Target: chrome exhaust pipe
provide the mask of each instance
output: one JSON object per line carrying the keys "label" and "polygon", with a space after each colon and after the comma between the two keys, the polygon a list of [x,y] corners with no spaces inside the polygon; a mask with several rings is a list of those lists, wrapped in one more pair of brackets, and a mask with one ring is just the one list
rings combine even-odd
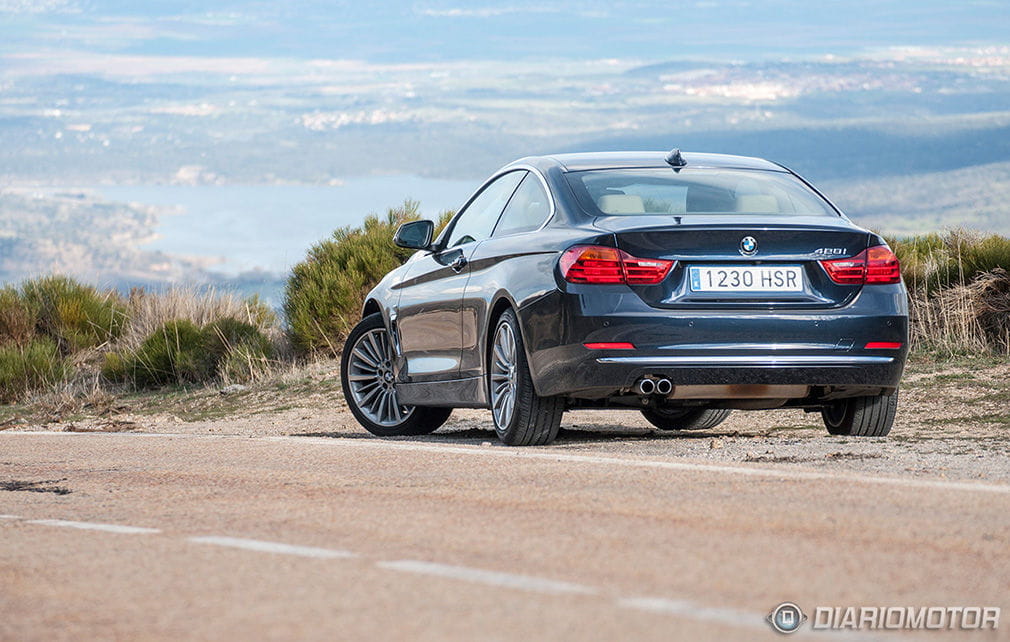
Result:
{"label": "chrome exhaust pipe", "polygon": [[639,395],[650,395],[654,393],[656,389],[655,383],[650,379],[644,377],[638,381],[636,385],[636,390]]}
{"label": "chrome exhaust pipe", "polygon": [[659,378],[655,383],[655,392],[660,395],[664,396],[668,395],[672,392],[673,388],[672,382],[666,378]]}

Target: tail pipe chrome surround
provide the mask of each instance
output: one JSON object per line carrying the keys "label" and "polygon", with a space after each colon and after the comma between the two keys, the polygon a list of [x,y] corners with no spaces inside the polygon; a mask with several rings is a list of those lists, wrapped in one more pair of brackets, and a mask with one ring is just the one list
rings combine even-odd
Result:
{"label": "tail pipe chrome surround", "polygon": [[645,376],[639,379],[634,386],[636,393],[642,396],[650,396],[654,394],[661,396],[666,396],[672,393],[673,387],[672,383],[668,378],[662,377]]}
{"label": "tail pipe chrome surround", "polygon": [[665,378],[659,378],[655,383],[655,393],[659,395],[666,396],[672,392],[673,388],[672,382],[668,379],[664,377]]}
{"label": "tail pipe chrome surround", "polygon": [[656,384],[652,379],[644,377],[639,379],[635,386],[635,389],[637,393],[644,396],[651,395],[656,391]]}

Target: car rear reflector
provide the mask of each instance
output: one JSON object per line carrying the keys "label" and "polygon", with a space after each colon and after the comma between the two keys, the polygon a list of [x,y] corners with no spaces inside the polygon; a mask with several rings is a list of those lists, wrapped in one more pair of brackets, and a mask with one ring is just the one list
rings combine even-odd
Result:
{"label": "car rear reflector", "polygon": [[904,345],[900,342],[870,342],[865,345],[865,349],[900,349]]}
{"label": "car rear reflector", "polygon": [[575,246],[564,252],[559,265],[562,274],[566,281],[574,283],[647,285],[658,284],[665,278],[676,262],[671,260],[638,258],[616,248],[601,246]]}
{"label": "car rear reflector", "polygon": [[819,261],[834,283],[850,285],[873,284],[890,284],[899,283],[901,279],[898,259],[891,249],[885,245],[870,248],[850,258],[827,260]]}
{"label": "car rear reflector", "polygon": [[626,342],[597,342],[595,343],[584,343],[584,347],[589,349],[600,350],[612,349],[615,350],[631,350],[635,349],[634,344]]}

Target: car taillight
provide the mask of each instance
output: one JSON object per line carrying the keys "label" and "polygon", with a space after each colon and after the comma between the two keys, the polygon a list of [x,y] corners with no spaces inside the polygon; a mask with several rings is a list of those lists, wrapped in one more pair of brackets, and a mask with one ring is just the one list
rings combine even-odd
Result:
{"label": "car taillight", "polygon": [[885,245],[870,248],[853,257],[841,259],[826,260],[820,261],[828,275],[835,283],[852,285],[861,284],[890,284],[899,283],[901,279],[898,259],[891,249]]}
{"label": "car taillight", "polygon": [[634,344],[629,342],[595,342],[593,343],[586,343],[582,344],[588,349],[597,350],[631,350],[635,349]]}
{"label": "car taillight", "polygon": [[638,258],[616,248],[601,246],[575,246],[564,252],[560,260],[560,270],[566,281],[574,283],[648,285],[659,283],[665,278],[676,262],[671,260]]}
{"label": "car taillight", "polygon": [[867,265],[866,284],[888,284],[899,283],[901,279],[898,257],[886,246],[878,246],[867,249]]}
{"label": "car taillight", "polygon": [[903,344],[900,342],[870,342],[865,345],[865,349],[890,349],[892,350],[901,349]]}

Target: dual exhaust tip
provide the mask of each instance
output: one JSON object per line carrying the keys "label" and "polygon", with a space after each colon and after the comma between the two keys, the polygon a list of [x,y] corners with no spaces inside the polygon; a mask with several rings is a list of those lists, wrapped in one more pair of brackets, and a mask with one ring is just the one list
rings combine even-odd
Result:
{"label": "dual exhaust tip", "polygon": [[663,396],[669,395],[673,389],[672,381],[664,377],[655,378],[647,377],[642,377],[635,385],[635,389],[638,394],[643,396],[647,396],[655,394]]}

